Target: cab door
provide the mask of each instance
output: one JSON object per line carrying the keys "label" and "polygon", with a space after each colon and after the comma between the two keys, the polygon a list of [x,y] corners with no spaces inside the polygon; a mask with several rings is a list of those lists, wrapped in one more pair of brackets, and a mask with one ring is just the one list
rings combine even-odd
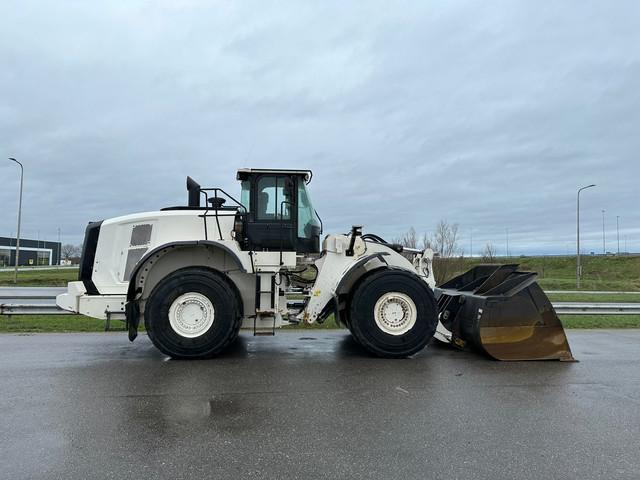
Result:
{"label": "cab door", "polygon": [[246,236],[251,250],[290,251],[295,251],[297,230],[297,219],[295,179],[288,175],[263,174],[255,176],[252,183],[252,190],[248,220],[246,226]]}

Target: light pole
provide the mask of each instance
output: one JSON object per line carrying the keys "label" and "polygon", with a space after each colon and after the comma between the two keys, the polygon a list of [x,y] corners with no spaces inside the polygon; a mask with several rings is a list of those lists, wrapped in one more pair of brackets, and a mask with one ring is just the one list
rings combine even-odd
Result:
{"label": "light pole", "polygon": [[506,251],[507,257],[510,257],[509,250],[509,230],[510,229],[506,228]]}
{"label": "light pole", "polygon": [[580,194],[582,190],[597,186],[594,184],[590,184],[592,185],[585,186],[578,189],[577,196],[577,275],[577,288],[580,288],[581,269],[580,256]]}
{"label": "light pole", "polygon": [[15,162],[20,166],[21,170],[20,184],[19,201],[18,214],[17,227],[16,248],[15,261],[14,280],[14,284],[17,284],[18,271],[19,259],[20,237],[21,217],[22,194],[23,190],[23,174],[24,170],[22,164],[14,158],[10,157],[9,160]]}
{"label": "light pole", "polygon": [[605,211],[606,210],[602,209],[602,228],[603,248],[603,255],[606,255],[606,250],[605,231]]}
{"label": "light pole", "polygon": [[616,223],[617,241],[617,254],[619,257],[620,253],[620,247],[619,228],[619,220],[620,216],[618,214],[616,217]]}

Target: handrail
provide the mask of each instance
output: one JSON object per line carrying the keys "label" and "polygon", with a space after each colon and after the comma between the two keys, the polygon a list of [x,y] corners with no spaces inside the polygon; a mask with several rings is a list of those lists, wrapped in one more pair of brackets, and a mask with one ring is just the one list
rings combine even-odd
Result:
{"label": "handrail", "polygon": [[287,200],[283,200],[280,205],[280,216],[279,221],[280,219],[280,265],[283,265],[283,231],[282,233],[284,223],[283,210],[284,204],[287,204],[291,206],[291,212],[290,210],[289,221],[294,210],[295,204]]}
{"label": "handrail", "polygon": [[[234,197],[222,189],[217,187],[212,188],[200,188],[200,193],[205,196],[205,212],[201,216],[204,222],[204,226],[205,240],[208,240],[208,235],[207,222],[206,220],[207,216],[214,216],[215,217],[220,241],[224,240],[222,234],[219,220],[218,211],[219,210],[218,206],[209,207],[209,195],[207,192],[213,191],[214,195],[214,199],[217,205],[217,198],[225,198],[218,196],[218,192],[220,192],[229,199],[233,201],[238,207],[245,211],[238,214],[242,215],[246,215],[248,212],[246,207]],[[213,215],[207,215],[211,209],[215,212]]]}
{"label": "handrail", "polygon": [[323,224],[322,220],[317,211],[317,210],[314,209],[314,212],[316,216],[320,222],[321,231],[320,234],[321,236],[323,233]]}

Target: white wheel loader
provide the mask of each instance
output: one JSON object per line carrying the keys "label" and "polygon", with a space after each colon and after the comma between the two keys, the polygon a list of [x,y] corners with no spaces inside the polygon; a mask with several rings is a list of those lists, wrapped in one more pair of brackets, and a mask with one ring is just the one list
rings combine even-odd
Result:
{"label": "white wheel loader", "polygon": [[470,347],[502,360],[547,359],[572,360],[572,355],[559,320],[546,296],[535,282],[535,274],[517,271],[517,265],[481,265],[436,289],[432,266],[433,251],[403,248],[355,226],[345,235],[327,235],[319,246],[323,225],[311,202],[307,187],[313,174],[307,170],[241,169],[236,175],[242,186],[239,200],[218,188],[203,188],[187,177],[188,205],[89,223],[86,231],[78,281],[69,283],[67,292],[58,296],[57,304],[64,309],[97,318],[125,320],[131,341],[135,340],[141,320],[154,346],[173,358],[198,358],[214,356],[234,341],[243,326],[257,334],[273,334],[276,328],[289,324],[322,322],[332,315],[350,331],[356,341],[373,354],[384,357],[406,357],[421,351],[433,337],[461,348]]}

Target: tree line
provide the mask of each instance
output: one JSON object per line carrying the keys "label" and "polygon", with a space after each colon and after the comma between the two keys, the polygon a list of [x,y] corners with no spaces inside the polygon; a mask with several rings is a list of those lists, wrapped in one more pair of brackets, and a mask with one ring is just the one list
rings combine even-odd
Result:
{"label": "tree line", "polygon": [[[434,251],[434,269],[437,285],[444,282],[465,269],[464,250],[459,243],[459,227],[457,223],[452,224],[445,220],[440,220],[431,234],[424,233],[420,236],[413,227],[399,237],[395,238],[394,242],[410,248],[424,249],[429,248]],[[494,262],[496,255],[496,249],[491,243],[487,243],[481,253],[482,262],[490,263]]]}

